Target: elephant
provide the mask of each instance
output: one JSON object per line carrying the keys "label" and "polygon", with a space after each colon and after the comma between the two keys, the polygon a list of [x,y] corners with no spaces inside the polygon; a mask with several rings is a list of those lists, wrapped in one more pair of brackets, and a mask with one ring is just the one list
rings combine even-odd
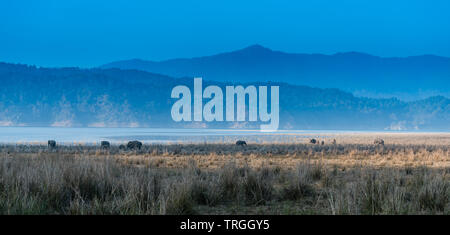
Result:
{"label": "elephant", "polygon": [[236,140],[236,145],[239,146],[245,146],[248,144],[246,142],[242,140],[238,140],[237,142]]}
{"label": "elephant", "polygon": [[110,148],[110,142],[108,141],[101,141],[101,148],[108,149]]}
{"label": "elephant", "polygon": [[54,140],[48,140],[48,148],[55,148],[56,146],[56,141]]}
{"label": "elephant", "polygon": [[127,144],[127,149],[133,150],[137,149],[140,150],[142,146],[142,142],[138,141],[134,140],[136,141],[129,141]]}

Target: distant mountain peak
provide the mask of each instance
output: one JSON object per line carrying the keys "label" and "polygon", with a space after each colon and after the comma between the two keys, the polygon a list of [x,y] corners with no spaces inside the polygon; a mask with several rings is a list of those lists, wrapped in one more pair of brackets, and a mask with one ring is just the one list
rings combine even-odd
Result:
{"label": "distant mountain peak", "polygon": [[253,52],[271,52],[272,50],[259,44],[255,44],[251,45],[240,50],[238,51]]}
{"label": "distant mountain peak", "polygon": [[240,49],[202,57],[186,58],[181,58],[163,61],[139,61],[141,60],[113,62],[102,67],[107,68],[135,69],[179,78],[186,77],[202,76],[206,79],[220,82],[237,81],[245,83],[271,81],[322,88],[338,88],[360,96],[377,97],[396,97],[403,100],[415,100],[435,95],[442,95],[450,98],[450,82],[448,78],[450,74],[450,58],[433,56],[395,57],[380,57],[361,52],[354,51],[331,54],[310,54],[285,52],[271,49],[258,44],[254,44]]}
{"label": "distant mountain peak", "polygon": [[249,46],[248,46],[244,49],[269,49],[259,44],[254,44]]}
{"label": "distant mountain peak", "polygon": [[350,51],[348,52],[339,52],[332,55],[335,56],[344,56],[361,57],[378,57],[367,53],[366,53],[354,51]]}

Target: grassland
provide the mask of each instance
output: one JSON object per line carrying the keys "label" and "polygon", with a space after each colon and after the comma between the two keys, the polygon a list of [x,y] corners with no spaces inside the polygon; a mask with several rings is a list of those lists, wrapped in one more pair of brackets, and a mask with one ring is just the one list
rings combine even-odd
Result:
{"label": "grassland", "polygon": [[[50,151],[46,146],[32,145],[0,145],[0,214],[446,214],[450,214],[450,134],[361,134],[327,135],[324,145],[307,144],[308,138],[316,136],[289,137],[276,137],[281,141],[253,141],[248,137],[249,146],[241,147],[230,143],[146,145],[139,151],[124,151],[113,145],[108,151],[95,146],[62,146]],[[372,143],[376,137],[384,138],[386,145],[380,146]],[[338,140],[336,145],[331,143],[332,138]],[[290,139],[283,143],[280,138]]]}

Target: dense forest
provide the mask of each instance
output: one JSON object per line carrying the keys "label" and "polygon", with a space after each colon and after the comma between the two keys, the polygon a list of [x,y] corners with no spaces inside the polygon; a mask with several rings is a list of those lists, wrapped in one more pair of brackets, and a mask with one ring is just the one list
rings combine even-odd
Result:
{"label": "dense forest", "polygon": [[[0,63],[0,126],[54,126],[77,127],[168,127],[259,128],[259,123],[251,122],[172,122],[170,111],[175,99],[170,98],[172,88],[183,84],[193,88],[193,78],[175,78],[137,70],[60,68],[40,68],[34,66]],[[358,97],[338,89],[322,89],[284,83],[260,82],[251,85],[280,86],[280,129],[393,130],[450,130],[450,100],[443,96],[435,96],[415,101],[407,102],[395,98],[381,99]],[[231,83],[203,80],[204,86],[214,84],[223,87]],[[233,85],[250,85],[243,83],[234,83]]]}

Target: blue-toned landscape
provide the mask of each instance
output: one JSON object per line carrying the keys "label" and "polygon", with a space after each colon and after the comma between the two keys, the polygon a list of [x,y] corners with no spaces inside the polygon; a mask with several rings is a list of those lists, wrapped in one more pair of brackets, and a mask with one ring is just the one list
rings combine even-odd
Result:
{"label": "blue-toned landscape", "polygon": [[[0,1],[0,215],[185,215],[172,217],[127,217],[140,226],[125,225],[128,233],[144,224],[152,231],[245,232],[249,230],[277,232],[282,227],[295,231],[306,231],[310,223],[296,217],[279,218],[275,215],[450,215],[450,3],[444,0],[314,1],[230,1],[184,0],[154,1],[97,0],[35,1]],[[108,217],[106,226],[100,226],[96,217],[88,217],[79,227],[114,227],[118,231],[125,219],[115,223],[115,217]],[[53,228],[55,223],[61,225],[59,217],[32,224],[20,217],[15,217],[30,228]],[[389,224],[381,220],[382,228],[400,224],[404,233],[407,226],[388,216]],[[337,228],[324,217],[316,217],[325,227]],[[367,227],[373,228],[372,217],[364,217],[370,223]]]}
{"label": "blue-toned landscape", "polygon": [[192,88],[194,76],[202,75],[205,85],[212,84],[224,87],[228,85],[280,85],[280,129],[313,130],[406,130],[437,131],[450,130],[450,102],[448,98],[450,89],[450,58],[435,56],[422,56],[399,58],[383,58],[360,53],[343,53],[331,55],[308,54],[293,54],[278,52],[257,45],[228,53],[189,59],[177,59],[159,62],[136,60],[114,62],[93,69],[67,68],[49,68],[7,63],[0,63],[0,75],[4,84],[0,89],[2,99],[0,103],[0,126],[108,127],[195,128],[232,128],[257,129],[260,124],[249,122],[232,123],[222,122],[174,122],[170,116],[170,109],[175,101],[170,96],[173,87],[184,84]]}

